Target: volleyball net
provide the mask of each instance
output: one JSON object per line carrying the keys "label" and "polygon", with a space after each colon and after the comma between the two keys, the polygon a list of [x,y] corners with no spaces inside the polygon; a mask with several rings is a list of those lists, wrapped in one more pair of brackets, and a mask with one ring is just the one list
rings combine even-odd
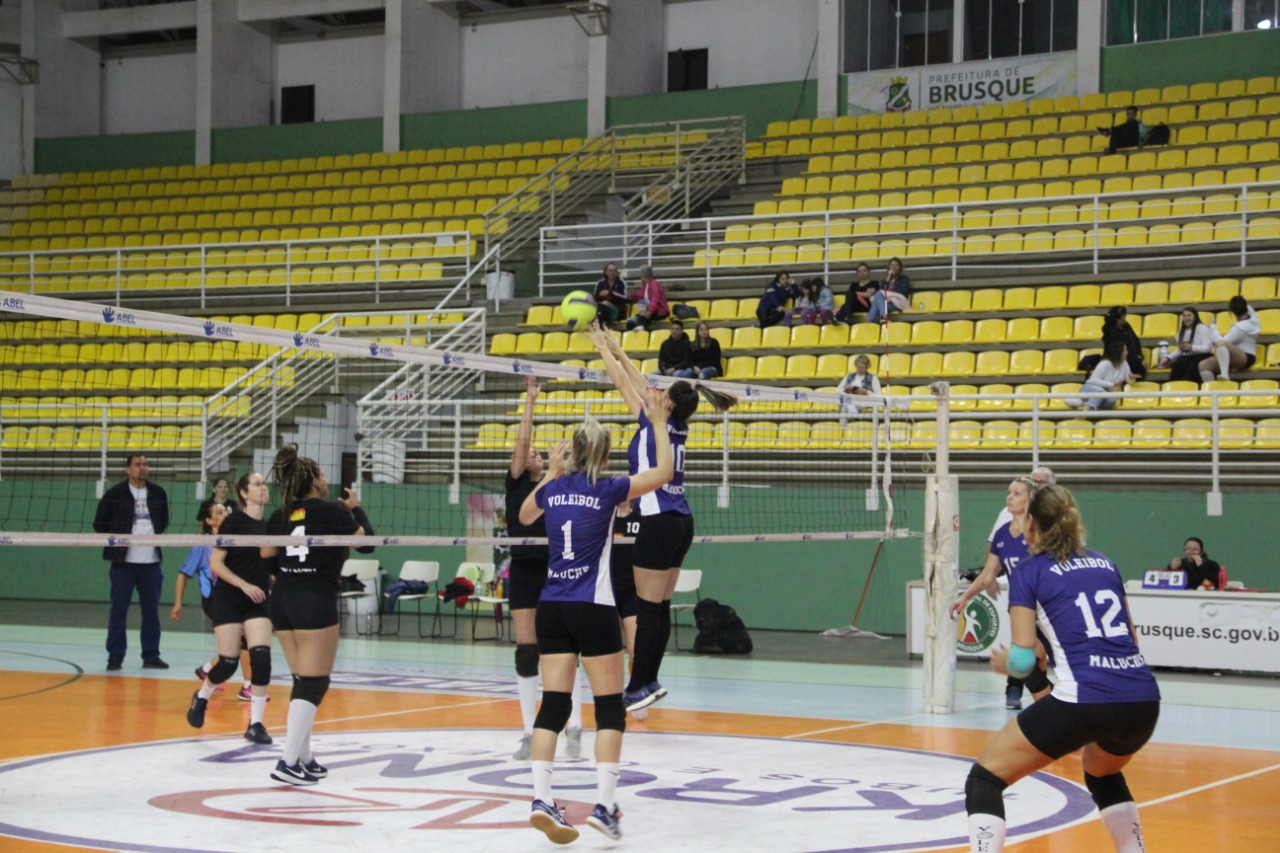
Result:
{"label": "volleyball net", "polygon": [[[501,509],[504,480],[526,398],[526,377],[537,378],[532,444],[544,454],[587,416],[610,428],[614,448],[608,473],[626,474],[625,450],[636,424],[583,333],[572,334],[571,359],[555,361],[487,356],[484,310],[193,317],[10,292],[0,294],[0,527],[11,545],[104,545],[106,536],[90,532],[96,503],[105,488],[122,479],[129,453],[148,456],[151,480],[166,489],[175,505],[169,530],[154,541],[183,547],[199,544],[195,510],[223,477],[231,482],[247,471],[269,472],[276,447],[290,441],[323,465],[330,483],[353,489],[376,521],[380,544],[510,546]],[[829,388],[799,388],[717,381],[705,383],[740,400],[728,413],[715,413],[704,403],[691,421],[684,460],[686,494],[695,512],[700,542],[817,541],[910,536],[909,491],[920,489],[932,442],[920,442],[920,429],[933,427],[934,412],[915,413],[903,398],[842,395]],[[633,360],[646,372],[654,366],[639,353]]]}

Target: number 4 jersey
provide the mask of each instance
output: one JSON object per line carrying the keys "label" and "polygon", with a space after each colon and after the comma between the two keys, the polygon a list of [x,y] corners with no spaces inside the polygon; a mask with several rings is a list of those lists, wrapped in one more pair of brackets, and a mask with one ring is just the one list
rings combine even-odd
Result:
{"label": "number 4 jersey", "polygon": [[1050,554],[1033,555],[1021,561],[1010,577],[1009,605],[1034,609],[1038,625],[1054,662],[1056,678],[1053,695],[1061,701],[1086,704],[1158,701],[1161,697],[1155,680],[1141,655],[1131,632],[1122,579],[1113,561],[1096,551],[1085,550],[1082,554],[1060,562]]}
{"label": "number 4 jersey", "polygon": [[289,583],[324,581],[337,587],[348,549],[343,547],[313,545],[309,540],[325,536],[352,535],[360,528],[349,511],[336,502],[312,498],[293,504],[286,517],[279,508],[271,516],[267,525],[268,535],[288,535],[296,538],[299,543],[282,549],[279,555],[279,583]]}

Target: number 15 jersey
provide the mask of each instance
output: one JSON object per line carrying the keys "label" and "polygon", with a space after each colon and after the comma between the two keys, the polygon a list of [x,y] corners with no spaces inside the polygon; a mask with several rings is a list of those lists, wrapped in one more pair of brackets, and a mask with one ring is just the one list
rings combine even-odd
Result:
{"label": "number 15 jersey", "polygon": [[1086,549],[1083,553],[1060,562],[1045,552],[1024,559],[1010,575],[1009,605],[1026,607],[1036,611],[1037,625],[1054,660],[1056,678],[1053,695],[1061,701],[1086,704],[1159,701],[1159,689],[1132,636],[1122,579],[1115,564],[1102,553]]}

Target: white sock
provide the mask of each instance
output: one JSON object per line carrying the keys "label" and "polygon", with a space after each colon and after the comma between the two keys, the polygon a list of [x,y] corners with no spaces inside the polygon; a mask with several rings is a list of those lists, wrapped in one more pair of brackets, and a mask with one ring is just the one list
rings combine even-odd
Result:
{"label": "white sock", "polygon": [[252,684],[250,680],[245,680],[242,685],[242,688],[246,690],[252,690]]}
{"label": "white sock", "polygon": [[990,815],[978,814],[972,814],[968,816],[968,821],[971,853],[1001,853],[1003,850],[1006,832],[1006,823],[1005,819]]}
{"label": "white sock", "polygon": [[525,677],[517,676],[517,682],[520,710],[525,735],[531,735],[536,715],[536,710],[538,695],[538,676]]}
{"label": "white sock", "polygon": [[603,805],[608,809],[612,809],[615,804],[615,792],[620,773],[620,763],[597,763],[597,803]]}
{"label": "white sock", "polygon": [[205,679],[198,690],[198,694],[199,698],[208,700],[217,687],[217,685],[212,684],[209,679]]}
{"label": "white sock", "polygon": [[552,774],[553,762],[533,760],[531,765],[534,787],[534,797],[548,804],[554,804],[552,792]]}
{"label": "white sock", "polygon": [[1216,349],[1215,355],[1219,366],[1220,379],[1229,380],[1230,364],[1230,352],[1225,346],[1221,346]]}
{"label": "white sock", "polygon": [[575,671],[574,686],[572,692],[572,708],[568,723],[568,727],[573,728],[582,728],[582,690],[581,681],[576,670]]}
{"label": "white sock", "polygon": [[207,662],[202,665],[202,671],[206,674],[211,671],[212,667],[212,663]]}
{"label": "white sock", "polygon": [[1202,381],[1206,383],[1214,381],[1216,378],[1212,371],[1206,370],[1199,371]]}
{"label": "white sock", "polygon": [[1139,815],[1136,804],[1132,801],[1112,805],[1100,812],[1101,819],[1118,853],[1144,853],[1145,847]]}
{"label": "white sock", "polygon": [[309,739],[312,726],[318,709],[316,705],[301,699],[291,699],[289,706],[286,737],[282,758],[288,766],[296,765],[303,757],[303,750]]}
{"label": "white sock", "polygon": [[260,696],[255,693],[252,698],[251,703],[251,724],[257,724],[262,723],[265,709],[267,701],[267,697],[264,691],[264,695]]}

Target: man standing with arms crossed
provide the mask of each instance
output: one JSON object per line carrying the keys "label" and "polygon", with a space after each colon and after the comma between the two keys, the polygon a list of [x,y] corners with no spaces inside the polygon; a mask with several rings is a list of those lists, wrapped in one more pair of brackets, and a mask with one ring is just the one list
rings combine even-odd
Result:
{"label": "man standing with arms crossed", "polygon": [[[127,649],[126,623],[129,607],[136,587],[142,612],[141,636],[143,669],[168,669],[169,665],[161,659],[159,650],[161,627],[158,609],[163,579],[160,548],[152,546],[109,546],[103,550],[103,558],[110,562],[111,604],[106,646],[108,655],[107,671],[120,671]],[[93,525],[97,533],[131,535],[162,534],[167,529],[169,517],[167,495],[161,487],[148,482],[149,466],[147,458],[139,453],[130,453],[125,470],[127,479],[106,490],[99,503]]]}

